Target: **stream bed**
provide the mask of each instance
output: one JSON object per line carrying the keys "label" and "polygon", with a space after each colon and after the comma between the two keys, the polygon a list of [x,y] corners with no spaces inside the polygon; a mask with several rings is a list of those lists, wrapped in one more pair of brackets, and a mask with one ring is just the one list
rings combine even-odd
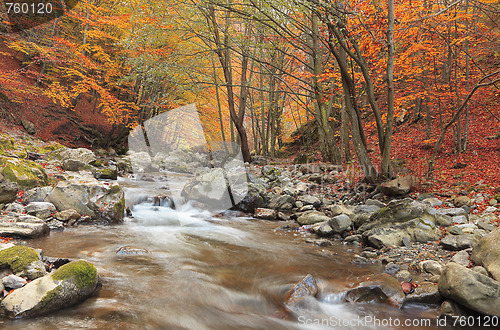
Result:
{"label": "stream bed", "polygon": [[[383,304],[342,304],[341,294],[357,276],[383,272],[382,266],[354,265],[349,261],[359,248],[335,243],[331,246],[321,247],[304,242],[310,235],[305,233],[276,230],[287,222],[255,220],[227,212],[221,217],[196,208],[189,204],[181,206],[175,211],[166,206],[154,206],[144,198],[165,192],[162,182],[146,182],[129,179],[119,179],[126,194],[127,204],[133,208],[133,216],[118,225],[84,225],[51,232],[49,236],[24,242],[31,247],[43,249],[46,256],[85,259],[96,265],[104,286],[95,295],[81,304],[47,316],[3,322],[0,327],[4,329],[264,329],[313,329],[408,328],[409,322],[415,325],[424,321],[430,322],[428,329],[436,328],[437,306],[412,305],[399,309]],[[287,291],[307,274],[313,275],[318,281],[320,292],[317,303],[310,309],[305,308],[293,316],[284,312],[283,298]],[[123,246],[132,246],[150,252],[137,254],[116,254]]]}

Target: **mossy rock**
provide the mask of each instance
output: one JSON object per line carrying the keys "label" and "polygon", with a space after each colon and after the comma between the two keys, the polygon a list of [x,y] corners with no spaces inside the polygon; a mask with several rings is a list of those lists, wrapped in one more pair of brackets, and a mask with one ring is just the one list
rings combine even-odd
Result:
{"label": "mossy rock", "polygon": [[45,186],[49,184],[49,179],[43,167],[34,162],[27,160],[23,160],[6,157],[0,157],[1,173],[5,178],[13,182],[17,182],[22,188],[33,188],[39,186]]}
{"label": "mossy rock", "polygon": [[45,154],[64,148],[64,146],[56,142],[52,142],[50,143],[45,145],[37,148],[36,151],[36,152],[41,154]]}
{"label": "mossy rock", "polygon": [[125,199],[123,198],[117,203],[115,203],[115,205],[113,207],[115,211],[115,214],[119,215],[120,214],[124,214],[125,208]]}
{"label": "mossy rock", "polygon": [[0,251],[0,268],[8,266],[14,273],[18,273],[26,270],[27,266],[33,262],[39,260],[39,256],[37,252],[33,249],[25,246],[14,246]]}
{"label": "mossy rock", "polygon": [[9,154],[10,152],[14,147],[14,141],[13,139],[9,137],[4,135],[0,135],[0,155],[2,155],[4,156]]}
{"label": "mossy rock", "polygon": [[97,271],[95,267],[90,263],[84,260],[79,260],[77,261],[73,261],[69,263],[62,266],[53,273],[51,275],[52,279],[57,281],[61,281],[66,280],[73,278],[74,281],[77,288],[80,289],[88,288],[94,286],[98,279]]}

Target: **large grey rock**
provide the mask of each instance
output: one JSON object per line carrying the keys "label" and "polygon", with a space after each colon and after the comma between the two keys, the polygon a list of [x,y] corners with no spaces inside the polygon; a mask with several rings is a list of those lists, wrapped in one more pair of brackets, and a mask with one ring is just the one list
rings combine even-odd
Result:
{"label": "large grey rock", "polygon": [[471,260],[476,264],[484,266],[492,275],[497,281],[500,281],[500,229],[496,229],[496,230],[481,238],[478,242],[474,247],[472,251]]}
{"label": "large grey rock", "polygon": [[19,213],[25,213],[26,211],[25,207],[22,204],[15,202],[8,204],[5,209],[5,212],[10,213],[8,212]]}
{"label": "large grey rock", "polygon": [[2,313],[11,318],[16,318],[39,315],[62,308],[71,306],[86,299],[91,296],[99,285],[99,279],[96,268],[91,264],[83,260],[78,260],[62,266],[53,273],[32,281],[23,287],[14,291],[1,301],[0,306]]}
{"label": "large grey rock", "polygon": [[384,194],[391,196],[402,196],[407,195],[411,191],[413,187],[416,182],[416,178],[412,176],[406,176],[404,177],[400,177],[390,181],[385,182],[381,185],[381,189]]}
{"label": "large grey rock", "polygon": [[266,199],[267,201],[266,192],[266,188],[261,184],[253,182],[248,182],[248,190],[247,194],[239,204],[237,205],[237,209],[244,212],[251,213],[257,208],[262,208],[266,206]]}
{"label": "large grey rock", "polygon": [[290,308],[297,307],[301,306],[306,298],[311,297],[315,297],[318,292],[318,287],[315,279],[309,274],[290,289],[285,296],[284,301],[285,305]]}
{"label": "large grey rock", "polygon": [[426,261],[422,261],[419,265],[421,270],[427,273],[429,273],[433,275],[441,275],[443,270],[443,268],[442,264],[437,261],[433,260],[424,260]]}
{"label": "large grey rock", "polygon": [[447,208],[449,209],[444,208],[442,209],[437,210],[437,214],[447,215],[453,217],[458,216],[464,215],[462,216],[464,216],[468,213],[462,208]]}
{"label": "large grey rock", "polygon": [[65,159],[62,163],[62,168],[66,171],[78,171],[83,170],[86,164],[80,160],[76,159]]}
{"label": "large grey rock", "polygon": [[52,203],[46,202],[30,202],[26,207],[26,212],[30,215],[32,215],[44,220],[48,218],[53,214],[57,212],[56,208]]}
{"label": "large grey rock", "polygon": [[342,233],[347,230],[350,229],[351,225],[351,220],[348,215],[342,214],[332,218],[328,223],[331,227],[335,233]]}
{"label": "large grey rock", "polygon": [[25,215],[5,215],[0,217],[0,236],[7,237],[13,237],[32,238],[39,237],[45,235],[49,233],[49,227],[45,224],[43,220],[38,218]]}
{"label": "large grey rock", "polygon": [[460,265],[465,267],[469,266],[470,262],[469,258],[469,254],[467,251],[463,250],[458,252],[452,257],[451,262],[454,262]]}
{"label": "large grey rock", "polygon": [[331,219],[322,212],[314,211],[307,211],[302,214],[302,215],[298,217],[297,222],[301,225],[309,225],[326,221],[330,220]]}
{"label": "large grey rock", "polygon": [[445,249],[454,251],[458,251],[466,249],[472,247],[476,239],[473,235],[463,234],[465,235],[449,235],[445,237],[441,240],[440,245]]}
{"label": "large grey rock", "polygon": [[84,148],[70,149],[72,148],[61,148],[49,153],[46,157],[47,160],[54,160],[59,161],[62,165],[65,160],[70,160],[78,161],[84,164],[87,164],[95,160],[96,160],[96,156],[91,150]]}
{"label": "large grey rock", "polygon": [[295,198],[289,195],[285,194],[286,195],[281,195],[273,197],[270,201],[269,204],[269,208],[275,209],[278,210],[290,210],[294,207],[295,203]]}
{"label": "large grey rock", "polygon": [[440,294],[466,307],[483,314],[500,316],[500,283],[486,276],[454,263],[449,263],[445,268],[440,278],[438,286]]}
{"label": "large grey rock", "polygon": [[17,193],[19,189],[18,183],[9,181],[3,178],[3,177],[0,173],[0,203],[6,204],[9,203],[13,202],[17,197]]}
{"label": "large grey rock", "polygon": [[116,222],[123,220],[125,206],[124,193],[118,184],[108,184],[97,180],[89,175],[84,174],[82,175],[76,174],[73,178],[67,181],[63,181],[58,183],[47,197],[46,200],[54,204],[57,210],[60,211],[71,209],[75,210],[81,214],[90,216],[95,219]]}

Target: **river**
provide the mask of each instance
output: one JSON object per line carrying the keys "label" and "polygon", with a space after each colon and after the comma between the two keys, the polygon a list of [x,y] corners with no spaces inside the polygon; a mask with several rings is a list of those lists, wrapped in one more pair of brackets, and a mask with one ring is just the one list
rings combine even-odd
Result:
{"label": "river", "polygon": [[[47,237],[26,241],[26,245],[43,249],[46,256],[87,259],[96,266],[102,279],[103,288],[84,303],[47,316],[3,322],[0,327],[4,329],[250,329],[408,328],[403,323],[429,319],[435,325],[437,314],[436,306],[413,305],[398,309],[385,304],[346,304],[341,302],[340,293],[348,288],[354,277],[383,271],[382,266],[353,265],[349,261],[359,248],[343,245],[339,242],[327,247],[320,247],[304,242],[313,237],[306,233],[275,230],[287,223],[252,219],[228,212],[223,216],[215,216],[190,205],[183,205],[175,211],[165,206],[153,206],[151,202],[142,202],[145,196],[154,196],[163,191],[164,183],[135,181],[130,179],[119,179],[126,193],[127,204],[133,207],[134,218],[126,218],[122,225],[85,225],[52,232]],[[312,274],[318,281],[321,293],[316,304],[310,309],[299,310],[295,316],[286,313],[282,305],[284,294],[307,274]],[[116,252],[123,246],[132,246],[149,250],[145,255],[121,255]]]}

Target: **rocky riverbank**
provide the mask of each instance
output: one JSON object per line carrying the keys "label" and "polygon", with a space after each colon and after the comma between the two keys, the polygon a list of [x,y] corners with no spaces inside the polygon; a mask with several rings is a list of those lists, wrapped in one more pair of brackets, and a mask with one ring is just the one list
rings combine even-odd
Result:
{"label": "rocky riverbank", "polygon": [[[415,179],[410,177],[396,179],[379,187],[362,184],[352,185],[339,168],[325,164],[321,165],[300,165],[277,167],[266,166],[256,167],[250,175],[249,194],[240,206],[243,211],[253,210],[255,218],[270,220],[288,220],[292,223],[279,229],[308,232],[317,237],[308,241],[323,246],[334,240],[341,241],[345,244],[360,246],[364,250],[353,258],[352,263],[379,263],[385,267],[384,274],[375,274],[367,279],[359,279],[359,283],[342,296],[345,302],[386,301],[398,307],[410,302],[441,304],[441,316],[495,315],[500,316],[500,293],[499,289],[500,249],[494,243],[500,239],[500,234],[497,204],[500,195],[492,196],[461,191],[454,197],[444,198],[432,193],[411,193]],[[485,200],[489,204],[482,213],[477,212]],[[317,289],[308,288],[309,295],[317,295]],[[310,286],[315,281],[307,280]],[[297,303],[294,297],[292,306]]]}

